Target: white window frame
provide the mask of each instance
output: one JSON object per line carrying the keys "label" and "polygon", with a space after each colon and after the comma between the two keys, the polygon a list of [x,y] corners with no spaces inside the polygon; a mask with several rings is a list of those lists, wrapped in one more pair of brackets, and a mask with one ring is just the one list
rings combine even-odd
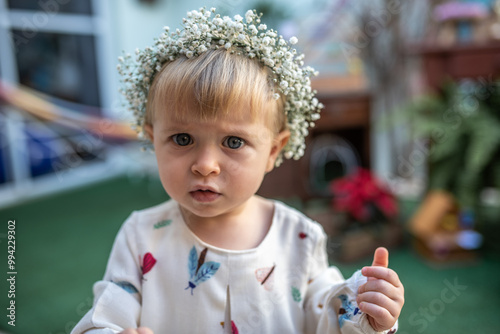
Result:
{"label": "white window frame", "polygon": [[[7,0],[0,0],[0,49],[2,53],[0,57],[0,71],[2,80],[15,86],[19,83],[14,45],[11,41],[10,30],[13,28],[22,30],[29,26],[29,19],[39,32],[93,35],[95,42],[97,73],[101,105],[103,112],[102,116],[117,119],[119,107],[116,84],[114,78],[116,77],[111,24],[112,17],[110,11],[111,1],[91,0],[93,13],[89,15],[82,14],[56,13],[45,12],[40,6],[40,11],[8,9]],[[12,180],[0,185],[0,208],[40,196],[73,188],[112,177],[125,172],[119,156],[121,149],[108,149],[105,161],[85,163],[80,166],[64,171],[64,178],[53,173],[32,178],[30,174],[27,148],[22,141],[16,139],[23,137],[23,124],[24,116],[13,108],[7,106],[3,108],[5,116],[6,131],[3,135],[7,138],[9,155],[7,161],[10,165]],[[63,4],[67,1],[58,0]]]}

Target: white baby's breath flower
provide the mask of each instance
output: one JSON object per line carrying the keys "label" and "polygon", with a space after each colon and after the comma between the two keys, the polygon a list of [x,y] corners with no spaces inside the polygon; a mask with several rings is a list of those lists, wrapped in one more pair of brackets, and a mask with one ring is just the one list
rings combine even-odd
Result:
{"label": "white baby's breath flower", "polygon": [[274,60],[269,58],[265,58],[263,59],[265,64],[270,67],[273,67],[275,64]]}
{"label": "white baby's breath flower", "polygon": [[245,18],[247,23],[251,23],[253,20],[254,14],[252,10],[248,10],[245,14]]}
{"label": "white baby's breath flower", "polygon": [[248,27],[251,33],[254,35],[258,34],[258,29],[254,26],[256,25],[251,24],[253,25],[251,25]]}
{"label": "white baby's breath flower", "polygon": [[291,37],[289,41],[290,43],[290,44],[294,45],[298,43],[298,41],[297,37],[293,36],[294,37]]}

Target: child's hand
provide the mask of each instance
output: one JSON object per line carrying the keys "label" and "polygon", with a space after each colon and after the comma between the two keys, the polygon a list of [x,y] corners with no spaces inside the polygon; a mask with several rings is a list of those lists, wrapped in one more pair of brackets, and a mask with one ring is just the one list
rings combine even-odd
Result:
{"label": "child's hand", "polygon": [[392,328],[396,322],[399,316],[404,303],[404,288],[396,272],[388,268],[388,258],[389,254],[386,248],[381,247],[376,249],[372,266],[362,268],[362,274],[368,278],[368,282],[360,286],[358,290],[357,302],[361,311],[367,314],[370,325],[377,331],[384,331]]}
{"label": "child's hand", "polygon": [[148,328],[144,327],[142,327],[135,329],[129,328],[124,331],[118,334],[154,334],[153,331]]}

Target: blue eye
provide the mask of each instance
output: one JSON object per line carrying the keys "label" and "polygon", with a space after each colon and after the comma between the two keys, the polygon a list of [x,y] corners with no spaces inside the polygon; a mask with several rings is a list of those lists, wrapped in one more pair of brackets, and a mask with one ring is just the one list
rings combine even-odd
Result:
{"label": "blue eye", "polygon": [[172,141],[173,139],[174,143],[180,146],[186,146],[192,143],[192,139],[190,135],[185,133],[180,133],[182,134],[176,134],[172,136]]}
{"label": "blue eye", "polygon": [[225,138],[223,145],[231,149],[237,149],[243,146],[245,142],[244,140],[238,137],[232,136]]}

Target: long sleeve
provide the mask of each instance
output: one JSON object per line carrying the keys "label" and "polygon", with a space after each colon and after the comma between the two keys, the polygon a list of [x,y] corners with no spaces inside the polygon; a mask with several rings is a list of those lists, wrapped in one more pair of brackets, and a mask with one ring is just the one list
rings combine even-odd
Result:
{"label": "long sleeve", "polygon": [[[317,243],[314,258],[315,263],[312,266],[317,272],[323,269],[314,279],[309,286],[307,292],[305,305],[306,319],[306,333],[311,334],[370,334],[377,333],[368,322],[367,315],[360,311],[357,305],[356,300],[358,288],[367,281],[366,277],[362,276],[360,271],[355,272],[349,279],[345,280],[339,270],[335,267],[328,268],[324,260],[325,255],[321,255],[325,249],[325,238]],[[397,323],[394,328],[382,333],[394,333],[397,329]]]}
{"label": "long sleeve", "polygon": [[141,272],[139,260],[134,254],[137,254],[136,246],[130,237],[132,233],[130,224],[134,219],[134,214],[132,214],[119,231],[114,243],[103,280],[95,283],[93,288],[94,296],[94,302],[93,306],[74,328],[72,334],[90,333],[95,334],[106,334],[117,333],[129,327],[136,328],[140,320],[141,298],[141,281],[140,272]]}

